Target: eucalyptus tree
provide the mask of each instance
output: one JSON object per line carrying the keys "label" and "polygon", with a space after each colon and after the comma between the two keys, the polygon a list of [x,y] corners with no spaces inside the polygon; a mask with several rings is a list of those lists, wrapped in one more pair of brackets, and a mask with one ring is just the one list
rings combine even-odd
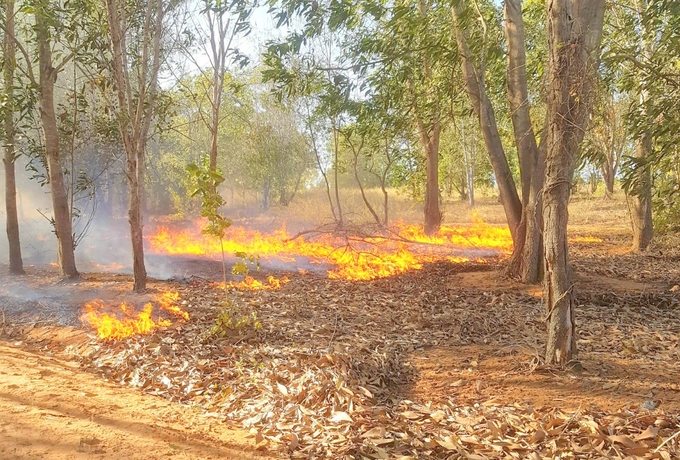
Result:
{"label": "eucalyptus tree", "polygon": [[[319,107],[333,108],[335,116],[348,126],[359,120],[358,116],[378,116],[400,117],[411,120],[410,126],[404,128],[416,134],[422,148],[426,171],[424,224],[427,234],[438,231],[442,216],[439,208],[438,169],[440,136],[447,123],[447,106],[453,89],[451,83],[455,61],[455,47],[452,47],[445,20],[446,6],[436,2],[408,1],[389,6],[376,1],[355,4],[334,2],[320,4],[315,1],[285,1],[278,3],[274,11],[281,24],[303,23],[302,29],[291,33],[286,42],[270,46],[266,61],[270,68],[265,74],[281,90],[294,80],[291,76],[305,71],[307,75],[324,75],[324,80],[330,87],[318,84]],[[300,52],[325,31],[333,33],[338,49],[331,64],[313,62],[306,54],[302,57]],[[357,101],[374,101],[383,108],[373,112],[351,113],[350,106]],[[307,89],[314,88],[309,77],[298,77],[297,81],[303,83]]]}
{"label": "eucalyptus tree", "polygon": [[[655,187],[654,179],[659,180],[657,195],[659,205],[665,201],[659,194],[661,190],[676,194],[674,186],[668,187],[667,179],[674,177],[665,173],[673,169],[673,162],[669,161],[675,154],[679,131],[677,99],[680,94],[680,75],[677,64],[678,49],[680,49],[680,6],[677,2],[666,0],[636,0],[615,4],[610,14],[612,42],[605,57],[613,65],[618,65],[621,69],[620,90],[627,92],[634,101],[628,117],[628,125],[635,143],[635,154],[624,159],[622,167],[624,188],[632,198],[633,249],[646,250],[653,237],[652,207]],[[664,204],[656,208],[656,212],[666,215],[675,208]]]}
{"label": "eucalyptus tree", "polygon": [[305,136],[301,133],[293,112],[286,106],[276,101],[268,94],[261,94],[253,100],[249,118],[243,124],[243,137],[247,139],[249,147],[236,161],[242,163],[240,167],[245,179],[251,188],[259,188],[262,194],[262,209],[269,208],[273,194],[277,195],[279,205],[288,206],[302,186],[307,173],[314,161],[312,153],[308,147]]}
{"label": "eucalyptus tree", "polygon": [[[478,119],[500,194],[514,245],[513,252],[508,269],[509,274],[520,277],[524,282],[538,282],[542,276],[541,201],[540,192],[543,188],[545,152],[538,144],[531,112],[532,108],[529,87],[529,69],[535,64],[527,62],[527,40],[521,0],[505,0],[503,9],[507,62],[506,73],[507,93],[514,135],[514,145],[518,154],[520,170],[521,199],[510,167],[508,158],[498,126],[497,110],[488,94],[488,78],[502,79],[498,73],[489,75],[488,65],[499,52],[499,21],[496,4],[474,1],[470,4],[455,0],[452,6],[453,23],[467,92]],[[535,35],[532,44],[533,48],[541,48]]]}
{"label": "eucalyptus tree", "polygon": [[[322,176],[331,212],[339,229],[345,225],[342,203],[340,197],[339,175],[342,167],[340,156],[340,130],[351,122],[347,111],[352,99],[353,85],[345,67],[348,58],[341,51],[342,47],[335,33],[339,33],[338,24],[326,24],[323,20],[323,6],[317,6],[315,10],[308,13],[308,29],[305,33],[292,32],[286,42],[270,44],[264,58],[265,69],[262,73],[264,80],[273,83],[273,93],[280,100],[287,100],[298,107],[297,111],[302,114],[310,148],[314,153],[319,171]],[[283,12],[282,23],[291,20]],[[311,18],[320,22],[311,22]]]}
{"label": "eucalyptus tree", "polygon": [[133,256],[134,291],[140,292],[146,289],[146,271],[144,257],[143,224],[142,206],[144,193],[145,153],[151,124],[157,109],[158,77],[163,57],[161,45],[164,34],[167,30],[164,18],[168,9],[175,5],[159,0],[137,1],[129,2],[125,0],[106,0],[106,8],[110,50],[112,58],[110,71],[113,75],[118,103],[115,109],[118,125],[126,152],[125,172],[128,186],[128,215]]}
{"label": "eucalyptus tree", "polygon": [[582,162],[588,162],[599,170],[605,186],[605,198],[609,199],[613,197],[615,180],[624,155],[630,155],[631,145],[630,138],[625,119],[627,108],[630,103],[626,93],[614,94],[615,89],[604,87],[598,91],[593,111],[593,117],[585,137],[582,158]]}
{"label": "eucalyptus tree", "polygon": [[[88,52],[91,42],[87,37],[93,30],[89,26],[89,19],[93,11],[92,2],[82,1],[23,0],[18,9],[21,15],[23,38],[11,32],[6,21],[1,27],[7,36],[16,46],[22,57],[22,65],[19,69],[27,81],[28,88],[36,93],[38,103],[42,142],[38,153],[46,167],[52,202],[53,216],[49,218],[58,242],[58,267],[61,275],[70,278],[78,278],[74,252],[76,243],[73,231],[72,213],[67,186],[64,177],[64,166],[60,147],[59,124],[55,109],[55,89],[58,76],[66,66]],[[25,107],[17,108],[21,111],[31,111],[32,97],[27,97],[24,101]],[[37,75],[33,67],[37,64]],[[14,15],[15,20],[20,16]]]}
{"label": "eucalyptus tree", "polygon": [[567,365],[576,354],[576,344],[573,282],[569,266],[569,255],[567,239],[568,205],[572,181],[581,145],[591,111],[595,90],[604,18],[605,1],[549,0],[547,18],[548,47],[549,51],[546,130],[546,171],[543,195],[543,229],[545,260],[544,292],[547,312],[548,334],[545,359],[548,364]]}
{"label": "eucalyptus tree", "polygon": [[5,194],[6,226],[9,248],[9,273],[14,274],[24,274],[17,209],[15,164],[17,153],[15,146],[16,140],[15,99],[14,95],[15,89],[16,50],[15,33],[15,0],[5,0],[3,12],[4,16],[3,57],[2,61],[3,75],[3,103],[2,108],[4,135],[4,155],[3,160],[5,171]]}
{"label": "eucalyptus tree", "polygon": [[229,70],[230,64],[246,65],[249,59],[236,48],[236,39],[250,33],[250,18],[255,3],[248,0],[229,1],[221,0],[200,0],[196,5],[201,10],[195,15],[198,19],[190,33],[193,37],[184,54],[202,74],[207,66],[201,61],[207,57],[211,79],[199,79],[200,85],[193,85],[184,89],[200,92],[193,97],[208,99],[208,110],[201,109],[199,115],[210,131],[210,144],[208,153],[210,170],[215,172],[218,164],[218,151],[219,127],[224,116],[221,112],[225,85],[230,79]]}

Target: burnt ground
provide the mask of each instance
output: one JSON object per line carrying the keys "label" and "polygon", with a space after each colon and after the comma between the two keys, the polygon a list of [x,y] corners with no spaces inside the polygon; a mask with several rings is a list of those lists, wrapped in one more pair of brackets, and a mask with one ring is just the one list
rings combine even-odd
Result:
{"label": "burnt ground", "polygon": [[[33,359],[53,359],[73,363],[51,373],[80,375],[83,369],[122,387],[106,386],[112,399],[127,397],[130,386],[145,394],[194,407],[210,429],[239,426],[251,437],[237,441],[250,446],[231,458],[247,458],[256,447],[294,458],[551,458],[676,458],[679,451],[680,376],[680,291],[680,252],[677,238],[661,242],[645,255],[628,253],[626,235],[603,235],[603,243],[572,244],[573,265],[577,278],[579,370],[564,371],[543,365],[544,325],[539,286],[524,286],[501,277],[498,264],[463,264],[437,263],[391,278],[365,282],[332,281],[320,275],[263,271],[253,276],[286,275],[292,280],[277,290],[223,292],[201,277],[151,283],[149,294],[177,290],[192,319],[148,335],[107,343],[94,338],[78,321],[83,303],[95,298],[143,300],[129,295],[130,281],[125,275],[88,274],[78,283],[60,283],[51,271],[33,270],[19,281],[2,277],[0,308],[4,313],[2,338],[37,352]],[[232,317],[249,317],[254,311],[261,326],[215,331],[217,316],[227,310]],[[178,441],[174,450],[164,443],[157,453],[210,458]],[[113,439],[98,437],[97,448],[108,454],[121,446]],[[64,383],[52,382],[54,394],[73,390]],[[13,361],[15,378],[32,373]],[[2,346],[0,363],[12,358],[8,346]],[[56,434],[64,419],[54,413]],[[215,265],[202,265],[208,278]]]}

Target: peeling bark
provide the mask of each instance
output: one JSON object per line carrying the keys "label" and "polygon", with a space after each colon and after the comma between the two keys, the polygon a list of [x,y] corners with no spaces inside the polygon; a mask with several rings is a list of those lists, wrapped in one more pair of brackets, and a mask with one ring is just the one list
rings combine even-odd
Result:
{"label": "peeling bark", "polygon": [[549,0],[547,21],[549,42],[547,124],[546,178],[543,195],[545,271],[544,292],[547,312],[548,334],[545,359],[548,364],[566,365],[576,356],[576,347],[573,284],[569,268],[569,256],[567,238],[568,204],[576,161],[591,109],[602,33],[605,1],[599,0],[584,2],[573,0]]}

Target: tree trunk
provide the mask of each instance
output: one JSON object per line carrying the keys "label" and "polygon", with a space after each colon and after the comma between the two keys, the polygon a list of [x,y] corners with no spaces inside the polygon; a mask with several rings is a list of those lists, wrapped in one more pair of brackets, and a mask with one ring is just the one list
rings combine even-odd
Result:
{"label": "tree trunk", "polygon": [[425,195],[424,218],[424,231],[426,235],[432,235],[437,233],[440,228],[442,217],[439,206],[439,199],[438,160],[441,126],[439,122],[435,122],[431,132],[427,133],[423,125],[420,126],[420,138],[424,148],[426,156],[426,184]]}
{"label": "tree trunk", "polygon": [[568,212],[567,208],[576,160],[591,108],[603,25],[605,0],[593,0],[586,2],[571,0],[549,0],[547,17],[549,53],[548,74],[546,178],[544,192],[544,237],[545,265],[544,292],[547,312],[548,332],[546,351],[546,363],[551,364],[566,365],[576,354],[576,346],[573,286],[569,268],[567,234]]}
{"label": "tree trunk", "polygon": [[508,97],[511,113],[515,142],[518,151],[522,192],[522,216],[514,243],[513,252],[507,271],[509,275],[518,277],[525,283],[538,283],[542,275],[541,266],[542,256],[541,217],[541,201],[540,192],[543,186],[544,162],[538,147],[530,116],[530,106],[528,94],[526,68],[526,57],[524,27],[520,0],[506,0],[504,9],[506,38],[508,47],[507,74]]}
{"label": "tree trunk", "polygon": [[39,51],[39,89],[40,111],[47,164],[54,215],[54,228],[58,243],[58,258],[60,275],[72,279],[79,276],[75,263],[73,231],[68,199],[60,157],[59,144],[59,135],[54,105],[54,88],[57,77],[57,71],[52,64],[52,55],[49,40],[49,33],[47,19],[43,16],[44,12],[38,11],[35,15],[35,28]]}
{"label": "tree trunk", "polygon": [[361,180],[359,174],[358,165],[359,157],[363,148],[364,143],[364,139],[362,138],[358,146],[353,143],[349,135],[347,138],[347,142],[352,150],[353,158],[352,166],[355,180],[359,188],[362,199],[366,207],[378,226],[382,226],[382,223],[374,208],[371,204],[367,197]]}
{"label": "tree trunk", "polygon": [[262,209],[264,210],[268,210],[269,208],[269,197],[270,193],[271,185],[269,178],[266,178],[264,184],[263,188],[262,205]]}
{"label": "tree trunk", "polygon": [[16,133],[14,119],[14,74],[16,63],[16,44],[14,40],[14,0],[5,0],[5,14],[6,20],[3,44],[3,75],[5,98],[4,129],[5,139],[4,151],[5,185],[6,227],[9,247],[9,274],[24,274],[21,250],[17,205],[16,181],[15,172],[15,141]]}
{"label": "tree trunk", "polygon": [[160,46],[164,13],[162,0],[147,2],[142,32],[141,55],[139,66],[138,90],[134,99],[132,95],[126,41],[127,21],[125,8],[118,0],[107,0],[106,4],[109,26],[110,42],[113,54],[113,70],[118,100],[118,122],[126,153],[126,174],[128,186],[129,207],[128,212],[133,259],[134,290],[139,293],[146,289],[147,274],[145,269],[143,235],[144,173],[146,143],[155,109],[158,75],[161,63]]}
{"label": "tree trunk", "polygon": [[[645,131],[635,142],[635,157],[642,162],[637,168],[636,175],[638,176],[639,188],[633,198],[632,220],[633,228],[633,251],[646,251],[653,237],[652,206],[652,188],[653,184],[650,165],[645,160],[652,154],[653,140],[650,134]],[[643,116],[647,115],[648,92],[644,89],[640,92],[639,101]],[[642,37],[644,58],[651,58],[653,50],[647,37]],[[636,6],[640,15],[647,4],[643,1],[637,1]]]}
{"label": "tree trunk", "polygon": [[652,182],[651,169],[649,164],[644,163],[644,160],[651,154],[652,144],[651,136],[645,133],[642,137],[636,140],[635,157],[643,161],[642,165],[638,167],[636,173],[640,184],[639,189],[632,199],[633,249],[636,251],[645,251],[651,242],[653,237],[652,206]]}
{"label": "tree trunk", "polygon": [[334,191],[336,204],[338,215],[338,227],[341,228],[344,226],[343,215],[339,192],[339,133],[334,119],[332,125],[333,130],[334,148],[333,162],[334,174]]}
{"label": "tree trunk", "polygon": [[146,289],[146,279],[147,275],[145,267],[143,239],[143,228],[142,205],[143,183],[139,176],[140,171],[143,167],[143,162],[140,167],[138,154],[127,155],[127,159],[128,197],[128,217],[130,228],[131,241],[133,256],[133,273],[134,283],[133,290],[140,293]]}
{"label": "tree trunk", "polygon": [[608,156],[601,168],[601,172],[602,174],[605,187],[605,195],[604,195],[606,199],[613,199],[615,174],[614,167],[611,156]]}
{"label": "tree trunk", "polygon": [[522,206],[510,168],[502,144],[495,117],[493,107],[486,93],[483,70],[476,68],[473,62],[461,21],[464,9],[459,0],[455,0],[452,7],[453,20],[457,44],[461,60],[463,74],[466,85],[466,89],[478,119],[500,194],[500,200],[503,206],[514,243],[517,239],[522,210]]}

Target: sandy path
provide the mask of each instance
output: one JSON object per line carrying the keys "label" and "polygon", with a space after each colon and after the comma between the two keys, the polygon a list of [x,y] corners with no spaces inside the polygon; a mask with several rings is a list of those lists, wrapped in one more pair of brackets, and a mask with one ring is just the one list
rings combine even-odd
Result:
{"label": "sandy path", "polygon": [[201,416],[190,408],[102,381],[78,368],[77,364],[49,356],[45,356],[0,341],[0,460],[33,459],[65,460],[70,459],[216,459],[265,459],[273,457],[255,450],[253,438],[244,437],[245,433]]}

